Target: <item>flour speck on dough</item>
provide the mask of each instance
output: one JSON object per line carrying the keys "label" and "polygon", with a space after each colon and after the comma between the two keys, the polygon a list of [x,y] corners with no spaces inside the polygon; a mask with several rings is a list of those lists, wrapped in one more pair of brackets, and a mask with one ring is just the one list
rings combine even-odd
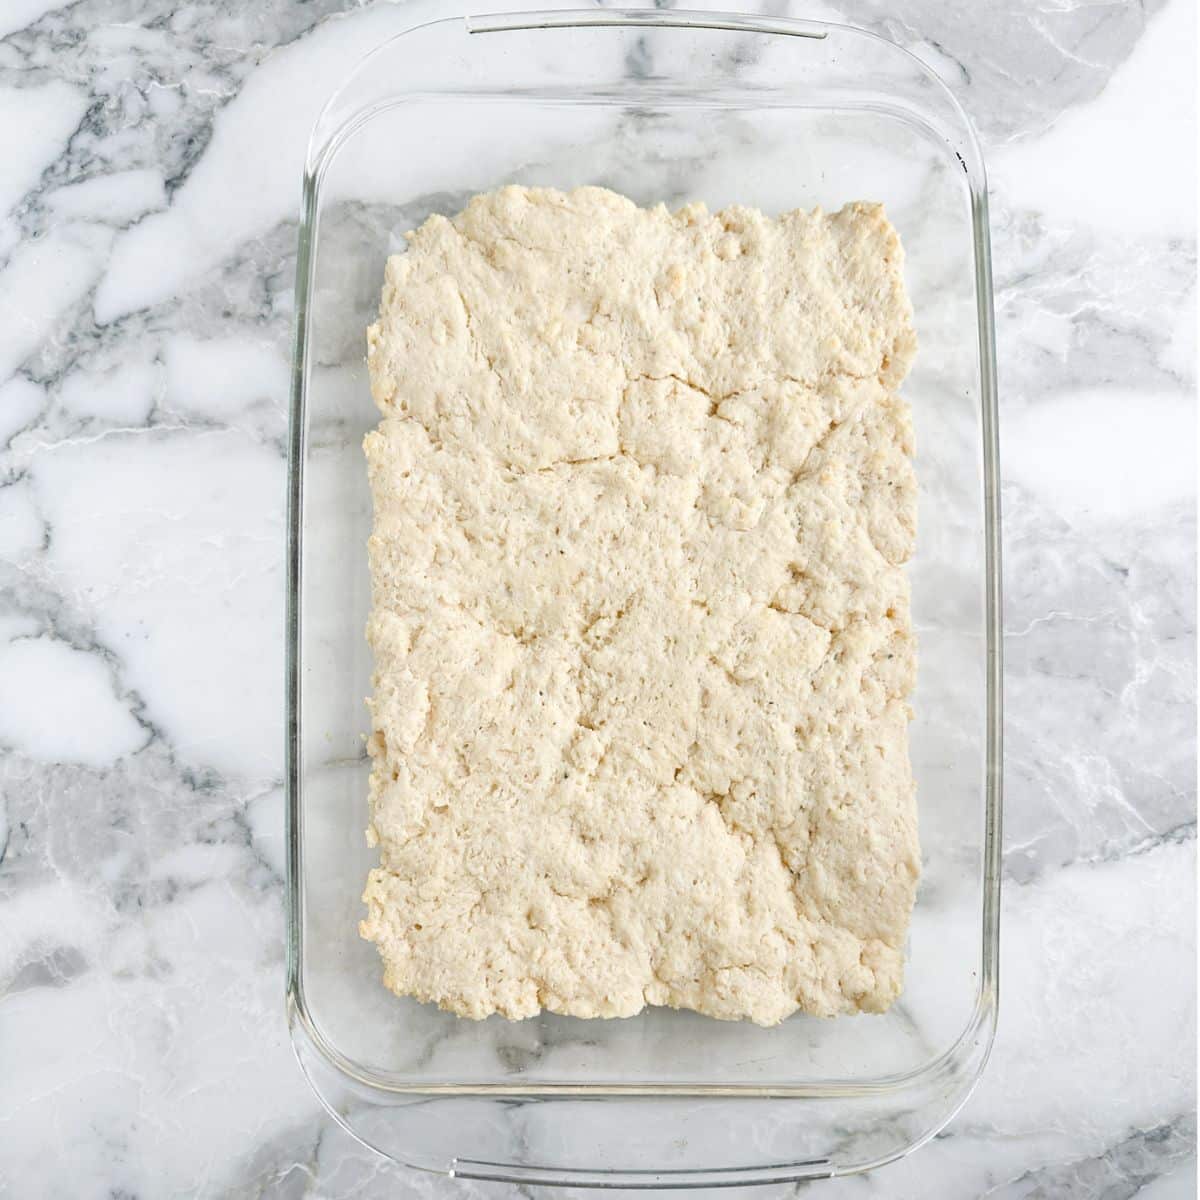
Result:
{"label": "flour speck on dough", "polygon": [[607,190],[505,189],[475,198],[456,218],[431,217],[387,265],[380,315],[368,334],[371,386],[383,420],[364,442],[376,514],[369,549],[374,601],[367,634],[375,656],[369,839],[381,856],[367,883],[361,933],[379,947],[387,987],[467,1017],[529,1017],[542,1009],[582,1017],[627,1017],[652,1004],[772,1025],[797,1010],[823,1015],[885,1010],[902,988],[903,945],[919,870],[915,797],[906,741],[916,661],[904,564],[913,551],[916,504],[909,405],[896,394],[915,349],[898,235],[874,203],[768,218],[753,209],[643,208]]}

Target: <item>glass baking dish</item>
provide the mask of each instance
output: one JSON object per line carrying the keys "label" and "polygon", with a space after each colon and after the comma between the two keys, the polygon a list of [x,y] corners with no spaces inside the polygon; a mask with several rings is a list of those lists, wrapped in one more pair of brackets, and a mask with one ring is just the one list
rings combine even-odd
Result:
{"label": "glass baking dish", "polygon": [[[1000,793],[1000,620],[995,381],[985,177],[976,140],[956,101],[929,70],[897,46],[849,26],[711,13],[591,10],[445,19],[396,35],[368,56],[329,102],[312,135],[303,187],[291,417],[287,707],[289,1018],[298,1058],[323,1103],[352,1134],[399,1162],[463,1177],[598,1186],[686,1187],[805,1179],[870,1168],[908,1152],[939,1131],[966,1098],[987,1059],[996,1020]],[[471,195],[506,183],[608,186],[641,202],[746,204],[771,212],[864,199],[883,201],[907,248],[907,276],[921,348],[904,390],[914,407],[920,499],[919,547],[910,569],[921,665],[910,740],[917,783],[925,870],[912,923],[905,993],[887,1015],[822,1020],[797,1015],[772,1030],[656,1008],[628,1020],[465,1021],[385,992],[375,949],[357,937],[363,879],[377,857],[364,843],[370,655],[363,635],[370,594],[365,550],[372,514],[360,441],[377,420],[366,378],[364,331],[377,307],[385,259],[428,214],[457,212]]]}

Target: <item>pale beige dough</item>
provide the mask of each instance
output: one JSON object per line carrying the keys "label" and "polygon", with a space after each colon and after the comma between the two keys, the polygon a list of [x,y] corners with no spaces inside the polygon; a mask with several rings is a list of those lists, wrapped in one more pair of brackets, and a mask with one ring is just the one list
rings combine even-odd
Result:
{"label": "pale beige dough", "polygon": [[379,322],[369,330],[369,371],[382,422],[365,442],[376,520],[369,546],[374,605],[367,632],[375,655],[369,838],[381,851],[366,888],[362,934],[379,946],[387,987],[469,1017],[525,1017],[544,1009],[581,1017],[629,1016],[650,1003],[772,1024],[798,1009],[821,1015],[884,1010],[901,990],[903,945],[919,869],[915,800],[906,739],[915,657],[904,564],[913,550],[916,499],[908,405],[895,394],[915,350],[898,237],[877,204],[767,218],[752,209],[646,209],[601,188],[558,191],[512,187],[476,199],[453,220],[432,216],[388,264]]}

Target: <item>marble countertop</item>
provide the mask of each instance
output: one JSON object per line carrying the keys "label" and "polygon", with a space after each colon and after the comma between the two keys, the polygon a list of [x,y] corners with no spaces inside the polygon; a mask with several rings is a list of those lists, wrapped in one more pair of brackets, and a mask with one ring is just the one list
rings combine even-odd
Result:
{"label": "marble countertop", "polygon": [[[530,1194],[405,1172],[357,1145],[327,1118],[303,1081],[289,1047],[283,1012],[282,680],[284,451],[298,188],[305,142],[320,104],[356,59],[397,22],[394,8],[342,1],[7,0],[0,10],[0,1197],[318,1196],[327,1198]],[[1195,1195],[1195,29],[1190,0],[1013,0],[972,10],[938,1],[769,4],[771,11],[847,20],[897,39],[941,71],[978,125],[990,173],[1001,399],[1006,606],[1007,772],[1001,1022],[992,1062],[970,1103],[935,1142],[874,1175],[811,1185],[817,1197],[1182,1197]],[[415,24],[448,9],[412,0],[404,13]]]}

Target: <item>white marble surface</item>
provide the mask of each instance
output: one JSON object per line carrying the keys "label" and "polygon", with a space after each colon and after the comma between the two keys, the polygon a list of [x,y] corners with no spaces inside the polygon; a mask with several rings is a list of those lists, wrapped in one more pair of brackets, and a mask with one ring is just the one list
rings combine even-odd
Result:
{"label": "white marble surface", "polygon": [[[404,1172],[357,1146],[322,1114],[291,1057],[282,1013],[282,673],[284,445],[298,182],[307,133],[323,99],[396,13],[341,1],[5,0],[0,25],[0,1197],[525,1195]],[[878,1174],[801,1188],[822,1197],[1180,1197],[1195,1195],[1195,14],[1191,1],[1011,0],[977,6],[850,0],[777,10],[847,19],[892,36],[942,70],[979,126],[991,174],[1004,471],[1008,749],[1001,1025],[993,1060],[969,1105],[935,1142]],[[429,0],[411,0],[413,23],[440,12]]]}

